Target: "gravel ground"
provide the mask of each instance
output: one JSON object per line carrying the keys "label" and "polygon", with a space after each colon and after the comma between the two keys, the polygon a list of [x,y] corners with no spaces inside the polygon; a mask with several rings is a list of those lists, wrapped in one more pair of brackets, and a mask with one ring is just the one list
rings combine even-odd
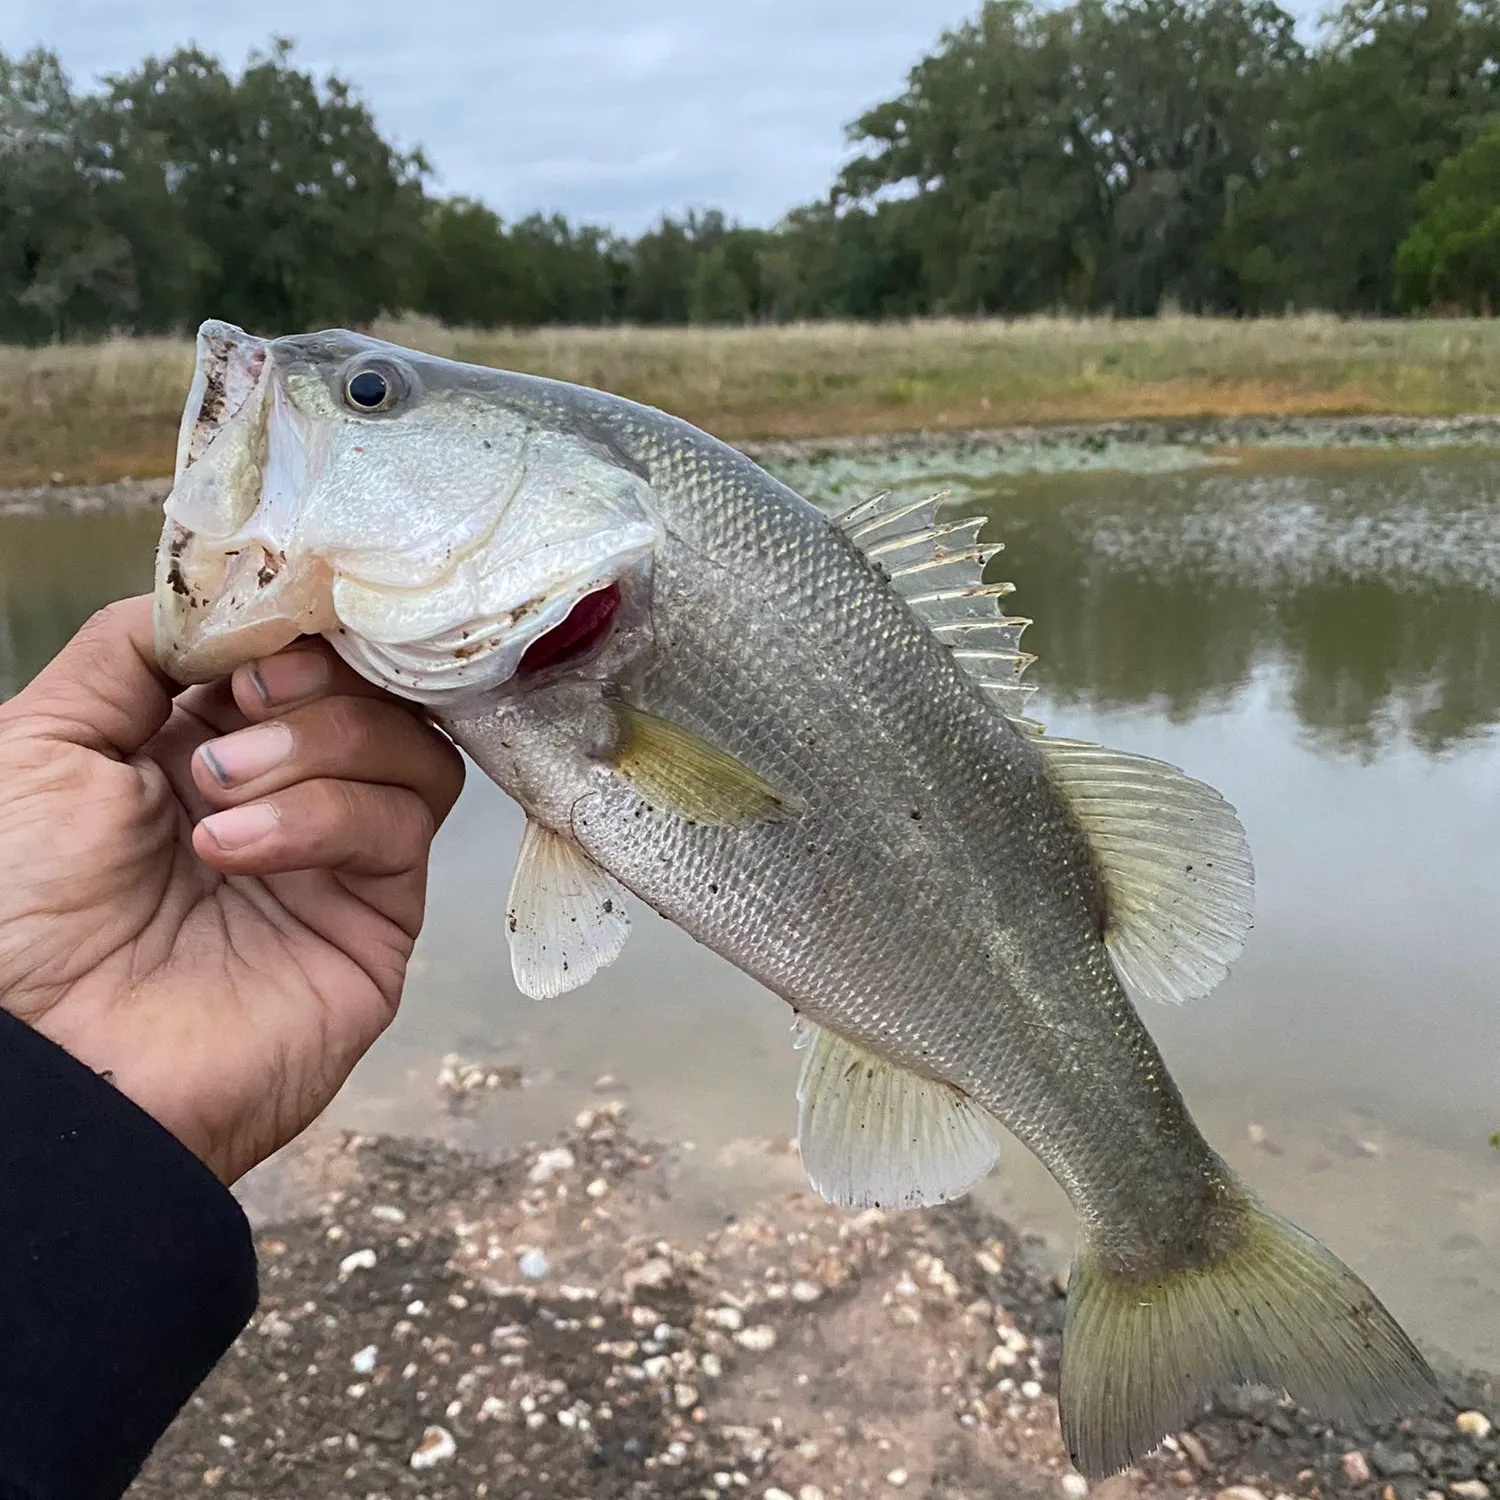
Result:
{"label": "gravel ground", "polygon": [[[392,1500],[399,1496],[562,1500],[737,1496],[781,1500],[1084,1496],[1059,1442],[1054,1394],[1063,1298],[1039,1245],[965,1203],[909,1215],[837,1212],[804,1191],[774,1191],[751,1212],[706,1233],[669,1237],[673,1151],[632,1139],[619,1103],[584,1111],[565,1139],[493,1160],[425,1142],[340,1135],[303,1148],[284,1167],[300,1209],[259,1230],[263,1300],[255,1320],[166,1437],[131,1493],[138,1500],[212,1490],[227,1497]],[[1335,1432],[1268,1393],[1246,1392],[1217,1408],[1140,1469],[1092,1487],[1101,1500],[1143,1496],[1395,1500],[1500,1498],[1496,1382],[1453,1375],[1448,1408],[1380,1431]],[[797,1167],[785,1142],[743,1146],[781,1159],[789,1183]]]}

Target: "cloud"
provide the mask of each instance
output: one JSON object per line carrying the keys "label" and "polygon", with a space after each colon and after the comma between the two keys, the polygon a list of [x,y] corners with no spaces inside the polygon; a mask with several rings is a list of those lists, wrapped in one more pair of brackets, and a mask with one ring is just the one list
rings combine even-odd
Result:
{"label": "cloud", "polygon": [[56,50],[79,84],[192,40],[236,65],[275,34],[296,38],[299,63],[320,74],[336,71],[357,86],[386,132],[406,147],[421,145],[436,167],[441,189],[481,198],[510,219],[537,208],[635,233],[666,210],[715,205],[747,223],[770,224],[793,205],[823,195],[845,153],[843,126],[867,107],[900,91],[906,72],[939,35],[977,9],[977,0],[746,0],[711,6],[695,0],[428,0],[416,6],[391,0],[262,0],[255,8],[206,7],[182,0],[8,0],[0,17],[0,47],[12,53],[40,44]]}

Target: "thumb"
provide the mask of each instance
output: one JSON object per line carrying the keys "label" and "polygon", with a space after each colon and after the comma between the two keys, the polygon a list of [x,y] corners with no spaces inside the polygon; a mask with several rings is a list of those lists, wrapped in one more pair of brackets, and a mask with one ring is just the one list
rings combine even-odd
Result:
{"label": "thumb", "polygon": [[168,719],[177,687],[158,666],[153,652],[151,596],[139,596],[113,603],[94,614],[54,659],[20,693],[0,707],[0,724],[29,719],[43,737],[70,742],[116,757],[130,756],[148,741]]}

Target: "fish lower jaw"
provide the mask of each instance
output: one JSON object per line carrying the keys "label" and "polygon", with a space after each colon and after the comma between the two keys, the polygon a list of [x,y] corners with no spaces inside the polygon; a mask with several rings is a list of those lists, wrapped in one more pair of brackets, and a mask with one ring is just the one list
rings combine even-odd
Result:
{"label": "fish lower jaw", "polygon": [[320,564],[290,567],[284,554],[249,540],[226,551],[219,543],[205,544],[179,523],[168,525],[159,554],[153,614],[154,650],[160,665],[174,680],[186,684],[215,680],[245,663],[276,652],[303,635],[319,634],[337,627],[330,576]]}

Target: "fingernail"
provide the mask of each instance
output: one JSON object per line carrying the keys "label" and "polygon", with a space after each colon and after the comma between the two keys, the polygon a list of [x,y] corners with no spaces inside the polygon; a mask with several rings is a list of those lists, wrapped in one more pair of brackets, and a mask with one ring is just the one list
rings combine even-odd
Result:
{"label": "fingernail", "polygon": [[201,825],[224,851],[236,851],[256,842],[275,830],[279,822],[279,816],[275,808],[267,803],[256,803],[215,814],[203,820]]}
{"label": "fingernail", "polygon": [[326,689],[331,679],[331,664],[321,652],[302,650],[284,652],[255,662],[249,670],[252,686],[267,707],[301,700]]}
{"label": "fingernail", "polygon": [[239,731],[200,747],[198,753],[216,781],[225,789],[245,783],[265,774],[286,760],[293,751],[293,736],[290,729],[282,723],[271,723]]}

